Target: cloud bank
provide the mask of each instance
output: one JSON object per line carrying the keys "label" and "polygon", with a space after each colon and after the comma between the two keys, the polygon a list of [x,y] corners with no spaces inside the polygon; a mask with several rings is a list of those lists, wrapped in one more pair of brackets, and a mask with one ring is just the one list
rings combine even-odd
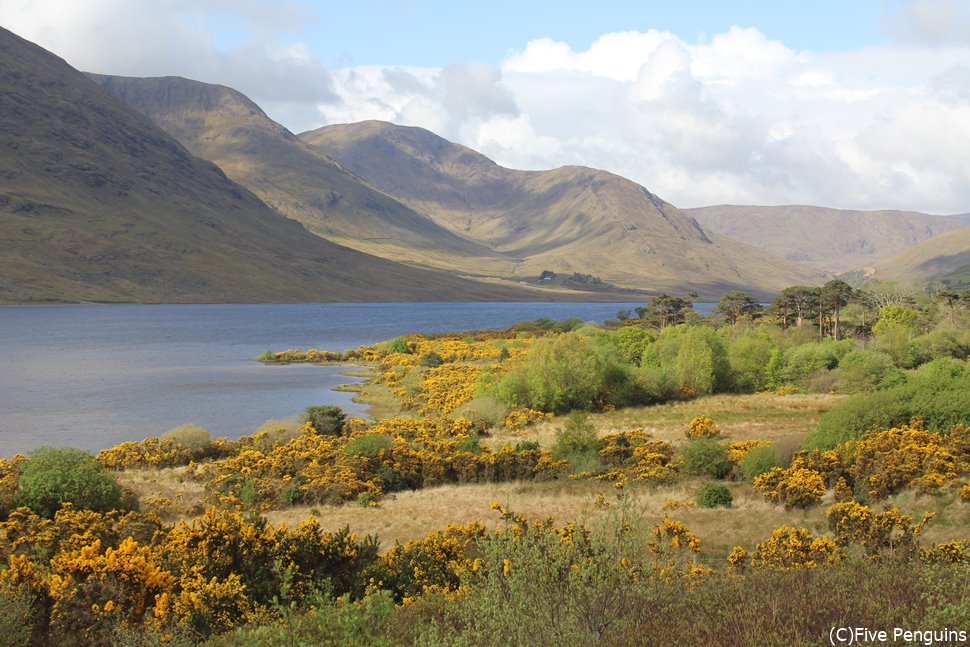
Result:
{"label": "cloud bank", "polygon": [[635,180],[675,204],[686,207],[720,203],[769,204],[801,203],[860,209],[895,208],[950,213],[970,211],[970,46],[910,43],[841,53],[796,52],[752,29],[733,28],[703,44],[687,44],[671,33],[655,31],[605,34],[582,52],[548,38],[533,40],[493,69],[433,69],[359,68],[332,71],[338,102],[320,105],[321,124],[374,119],[425,127],[515,168],[542,169],[573,163],[603,168]]}
{"label": "cloud bank", "polygon": [[119,0],[0,0],[0,22],[51,50],[82,70],[135,76],[178,75],[235,87],[257,101],[271,116],[296,132],[326,124],[378,119],[423,127],[475,149],[512,168],[541,169],[573,164],[597,167],[631,178],[675,205],[800,203],[859,209],[896,208],[941,213],[970,212],[970,13],[962,0],[912,0],[884,19],[891,45],[840,52],[795,51],[753,28],[734,27],[700,44],[685,42],[672,33],[654,30],[605,33],[583,51],[546,37],[524,43],[496,65],[451,64],[440,68],[354,67],[328,70],[314,54],[311,44],[286,38],[295,29],[313,22],[315,15],[299,3],[270,3],[257,0],[158,0],[148,4]]}

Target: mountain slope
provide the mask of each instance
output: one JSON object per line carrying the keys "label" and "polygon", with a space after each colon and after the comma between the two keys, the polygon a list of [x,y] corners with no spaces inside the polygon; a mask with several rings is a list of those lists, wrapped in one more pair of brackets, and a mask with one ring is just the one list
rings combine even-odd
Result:
{"label": "mountain slope", "polygon": [[752,206],[720,205],[684,210],[705,228],[753,245],[784,258],[809,264],[823,271],[841,272],[871,264],[879,258],[896,254],[927,239],[959,228],[966,224],[954,218],[904,211],[853,211],[801,205],[773,206]]}
{"label": "mountain slope", "polygon": [[0,28],[0,144],[5,152],[0,158],[0,302],[84,300],[101,301],[289,301],[508,298],[521,292],[462,280],[434,272],[414,270],[329,243],[307,232],[303,226],[279,215],[251,193],[230,180],[216,166],[195,157],[162,130],[56,56]]}
{"label": "mountain slope", "polygon": [[516,270],[518,277],[536,276],[545,269],[561,273],[591,274],[618,285],[657,291],[684,291],[692,289],[713,297],[728,289],[739,288],[766,295],[796,283],[817,283],[823,279],[817,272],[740,243],[707,233],[690,217],[633,182],[604,171],[580,167],[565,167],[549,171],[529,172],[505,169],[473,150],[452,143],[422,129],[372,121],[353,124],[327,126],[301,135],[302,139],[362,179],[461,236],[521,260]]}
{"label": "mountain slope", "polygon": [[271,119],[253,102],[234,89],[176,77],[146,78],[115,77],[90,74],[90,77],[167,131],[194,154],[217,164],[229,177],[248,188],[277,211],[304,224],[310,231],[330,240],[372,254],[401,261],[454,270],[469,266],[490,274],[507,273],[512,264],[511,260],[482,246],[469,242],[358,180]]}
{"label": "mountain slope", "polygon": [[965,227],[927,240],[897,255],[879,260],[867,273],[879,279],[891,279],[907,283],[939,281],[950,287],[958,289],[970,289],[970,227]]}

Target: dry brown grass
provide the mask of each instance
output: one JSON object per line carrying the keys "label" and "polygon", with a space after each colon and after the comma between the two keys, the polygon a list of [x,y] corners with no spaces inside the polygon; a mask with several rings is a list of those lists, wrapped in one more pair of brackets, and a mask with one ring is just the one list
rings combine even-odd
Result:
{"label": "dry brown grass", "polygon": [[186,466],[161,469],[151,469],[145,468],[124,470],[116,475],[119,485],[129,488],[137,494],[143,508],[158,512],[165,521],[173,521],[198,515],[204,510],[206,494],[204,490],[204,484],[188,477]]}
{"label": "dry brown grass", "polygon": [[[783,445],[797,445],[805,435],[815,427],[822,415],[845,396],[822,394],[795,394],[783,396],[762,394],[709,396],[688,401],[643,407],[628,407],[614,411],[590,414],[589,419],[602,435],[638,428],[643,428],[658,438],[679,444],[685,440],[684,432],[689,426],[691,419],[697,416],[711,416],[721,429],[726,440],[769,439]],[[557,432],[565,423],[565,417],[559,417],[518,433],[498,428],[486,443],[494,449],[506,443],[514,445],[524,440],[537,440],[545,449],[553,446]]]}

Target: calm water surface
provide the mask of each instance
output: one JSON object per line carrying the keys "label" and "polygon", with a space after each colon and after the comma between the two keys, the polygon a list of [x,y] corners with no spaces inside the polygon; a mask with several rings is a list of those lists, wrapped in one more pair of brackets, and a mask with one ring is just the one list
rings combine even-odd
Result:
{"label": "calm water surface", "polygon": [[0,457],[46,445],[79,447],[94,451],[125,441],[154,436],[187,421],[204,426],[215,436],[237,437],[251,433],[265,420],[293,416],[312,404],[335,404],[361,416],[364,408],[351,401],[352,393],[332,391],[333,387],[356,380],[339,374],[342,368],[301,365],[265,366],[251,359],[264,351],[313,347],[338,351],[404,334],[499,328],[544,316],[559,319],[572,316],[600,322],[615,316],[617,310],[640,304],[534,303],[398,303],[394,304],[179,305],[117,305],[0,307]]}

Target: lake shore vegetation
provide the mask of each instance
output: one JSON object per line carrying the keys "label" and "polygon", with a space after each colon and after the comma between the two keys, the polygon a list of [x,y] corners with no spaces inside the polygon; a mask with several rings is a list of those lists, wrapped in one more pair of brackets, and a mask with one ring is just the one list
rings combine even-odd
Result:
{"label": "lake shore vegetation", "polygon": [[345,363],[369,371],[358,397],[372,405],[370,419],[349,418],[336,406],[309,407],[299,419],[269,421],[249,436],[213,439],[203,428],[186,424],[158,438],[123,443],[92,456],[79,450],[46,448],[0,460],[0,634],[17,644],[187,645],[344,644],[354,645],[815,644],[837,625],[960,630],[970,624],[970,297],[921,296],[891,304],[835,281],[820,288],[789,288],[769,307],[733,291],[705,318],[691,308],[692,298],[661,295],[601,326],[576,319],[527,321],[504,330],[399,337],[355,350],[268,350],[259,362]]}

